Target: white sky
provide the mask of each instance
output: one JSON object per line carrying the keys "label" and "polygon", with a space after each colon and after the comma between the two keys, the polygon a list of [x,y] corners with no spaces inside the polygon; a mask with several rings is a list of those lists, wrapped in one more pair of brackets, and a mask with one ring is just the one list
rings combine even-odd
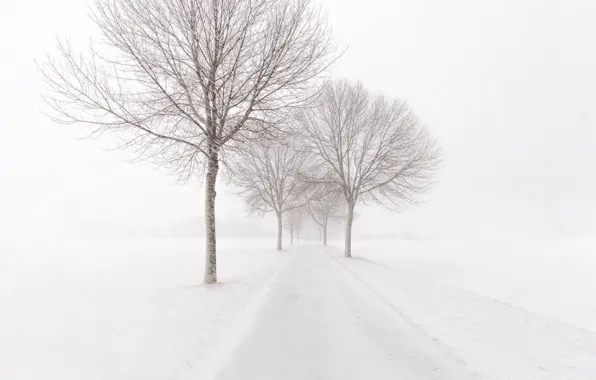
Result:
{"label": "white sky", "polygon": [[[336,66],[335,74],[361,80],[370,88],[407,99],[444,146],[446,163],[441,182],[430,195],[427,204],[392,215],[375,207],[359,208],[355,228],[357,233],[406,231],[429,236],[461,236],[531,234],[596,234],[596,113],[596,48],[595,37],[596,2],[587,0],[504,0],[497,2],[469,0],[441,0],[362,1],[324,0],[339,44],[350,47]],[[125,163],[125,153],[103,151],[99,141],[71,139],[75,134],[62,125],[55,125],[40,114],[42,81],[33,61],[54,47],[54,38],[63,32],[83,37],[91,29],[84,0],[26,1],[0,0],[0,127],[0,237],[51,235],[79,229],[93,221],[105,224],[151,226],[176,223],[202,216],[203,201],[198,183],[181,186],[150,165]],[[216,207],[222,221],[246,217],[242,202],[221,188]]]}

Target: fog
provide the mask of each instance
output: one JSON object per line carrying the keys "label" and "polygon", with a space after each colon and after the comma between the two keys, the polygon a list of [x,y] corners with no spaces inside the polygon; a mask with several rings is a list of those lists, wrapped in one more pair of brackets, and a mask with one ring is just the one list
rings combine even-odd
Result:
{"label": "fog", "polygon": [[[596,230],[595,125],[596,82],[595,3],[591,1],[504,0],[499,2],[408,0],[398,2],[327,0],[322,3],[327,9],[338,45],[348,48],[336,65],[332,75],[360,79],[367,87],[408,101],[444,148],[445,164],[438,183],[422,204],[393,214],[376,206],[357,206],[356,235],[412,235],[424,237],[460,237],[542,235],[594,235]],[[203,201],[200,183],[176,184],[176,180],[148,163],[129,163],[126,152],[108,150],[112,145],[107,139],[78,141],[76,128],[54,124],[41,113],[43,83],[34,61],[53,49],[56,37],[65,33],[83,35],[91,30],[86,3],[78,0],[37,1],[4,1],[0,3],[0,98],[2,137],[0,141],[0,227],[3,240],[94,234],[117,235],[127,231],[143,231],[158,234],[185,234],[195,225],[197,236],[203,233],[200,227]],[[243,203],[230,188],[220,187],[216,208],[221,233],[231,235],[237,230],[257,235],[273,233],[275,226],[271,220],[247,216]]]}

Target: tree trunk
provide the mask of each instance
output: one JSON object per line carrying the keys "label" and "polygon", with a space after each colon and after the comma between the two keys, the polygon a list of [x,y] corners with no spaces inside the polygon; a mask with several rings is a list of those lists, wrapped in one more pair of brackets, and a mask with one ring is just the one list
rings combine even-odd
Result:
{"label": "tree trunk", "polygon": [[351,248],[352,232],[353,214],[354,208],[354,204],[348,203],[348,213],[346,222],[345,243],[345,247],[344,256],[350,258],[351,258]]}
{"label": "tree trunk", "polygon": [[292,243],[293,245],[293,232],[290,228],[291,245]]}
{"label": "tree trunk", "polygon": [[204,284],[212,284],[217,282],[216,257],[216,237],[215,214],[215,204],[216,192],[215,188],[218,169],[218,151],[214,148],[210,148],[210,156],[206,176],[205,203],[205,216],[206,238],[206,253],[204,279]]}
{"label": "tree trunk", "polygon": [[327,245],[327,226],[326,223],[323,227],[323,245]]}
{"label": "tree trunk", "polygon": [[283,231],[282,224],[282,213],[277,213],[277,250],[280,251],[282,250],[282,229]]}

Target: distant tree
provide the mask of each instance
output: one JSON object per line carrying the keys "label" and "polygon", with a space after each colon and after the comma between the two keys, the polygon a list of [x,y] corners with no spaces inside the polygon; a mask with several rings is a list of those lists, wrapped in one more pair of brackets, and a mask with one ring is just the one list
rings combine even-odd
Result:
{"label": "distant tree", "polygon": [[308,202],[305,208],[312,219],[322,230],[322,240],[324,245],[327,245],[327,229],[329,221],[334,217],[339,217],[339,211],[343,208],[345,208],[345,201],[343,195],[339,189],[327,184],[320,185],[316,195]]}
{"label": "distant tree", "polygon": [[307,137],[307,143],[311,150],[319,156],[321,170],[312,174],[311,181],[338,187],[343,195],[347,210],[344,256],[351,257],[351,240],[354,209],[358,202],[374,202],[393,209],[403,202],[414,203],[417,196],[427,190],[441,163],[441,151],[434,140],[405,102],[398,100],[391,101],[381,95],[372,96],[361,84],[341,80],[327,82],[323,87],[316,107],[303,114],[300,120]]}
{"label": "distant tree", "polygon": [[277,218],[277,250],[282,250],[282,226],[284,213],[302,207],[307,201],[306,195],[309,185],[299,178],[299,172],[308,171],[310,163],[305,152],[297,150],[288,142],[277,142],[262,142],[258,144],[253,144],[242,151],[242,159],[238,160],[233,167],[234,174],[232,182],[241,189],[239,193],[246,201],[250,212],[261,214],[274,212]]}
{"label": "distant tree", "polygon": [[284,224],[285,228],[289,231],[290,235],[290,243],[293,244],[295,235],[299,243],[300,233],[304,218],[304,210],[301,208],[296,208],[289,211],[285,213]]}
{"label": "distant tree", "polygon": [[93,134],[100,134],[106,131],[119,132],[126,143],[122,146],[134,149],[140,159],[150,159],[169,168],[184,180],[205,174],[206,261],[204,283],[216,283],[215,184],[221,164],[226,164],[227,151],[250,142],[251,138],[273,132],[282,111],[301,104],[312,96],[313,81],[329,66],[332,49],[328,24],[323,14],[307,0],[96,0],[92,18],[102,34],[99,51],[93,44],[85,54],[76,53],[67,42],[58,43],[58,57],[48,57],[41,67],[50,89],[45,97],[53,118],[59,122],[89,125]]}

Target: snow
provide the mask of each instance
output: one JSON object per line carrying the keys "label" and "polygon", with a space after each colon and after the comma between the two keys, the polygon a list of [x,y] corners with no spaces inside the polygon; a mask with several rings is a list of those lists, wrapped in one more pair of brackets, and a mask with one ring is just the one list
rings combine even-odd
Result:
{"label": "snow", "polygon": [[216,378],[218,380],[256,379],[262,380],[297,379],[353,380],[366,378],[377,379],[399,379],[418,380],[451,379],[466,380],[475,378],[464,366],[451,356],[446,349],[406,323],[394,309],[364,286],[340,265],[318,247],[305,245],[298,247],[290,262],[282,271],[268,299],[262,306],[254,327]]}
{"label": "snow", "polygon": [[202,280],[204,241],[191,239],[145,239],[139,240],[87,241],[38,244],[32,241],[27,248],[3,247],[0,256],[0,379],[22,380],[27,379],[66,380],[176,379],[197,371],[197,366],[212,362],[210,354],[224,338],[239,318],[246,318],[246,306],[259,292],[288,256],[287,252],[280,253],[271,249],[275,243],[274,239],[220,240],[219,264],[221,283],[207,289],[199,286]]}
{"label": "snow", "polygon": [[[476,240],[443,239],[439,240],[360,240],[355,243],[357,256],[429,277],[433,279],[544,315],[596,332],[596,302],[585,302],[589,300],[596,300],[596,238],[550,238],[552,239]],[[336,247],[344,247],[339,242]]]}
{"label": "snow", "polygon": [[97,380],[153,379],[194,380],[274,379],[358,379],[366,377],[381,379],[471,379],[594,380],[596,365],[596,239],[490,240],[354,240],[353,259],[342,258],[341,241],[326,249],[316,244],[294,246],[294,252],[274,252],[275,238],[262,239],[218,239],[219,285],[201,287],[204,241],[199,239],[138,239],[35,242],[2,245],[0,259],[0,379]]}
{"label": "snow", "polygon": [[441,241],[361,241],[354,249],[355,260],[342,259],[340,248],[327,248],[328,253],[383,299],[387,300],[413,326],[446,347],[472,371],[484,379],[593,379],[596,372],[596,308],[596,244],[590,239],[551,239],[528,241],[472,241],[447,240]]}

